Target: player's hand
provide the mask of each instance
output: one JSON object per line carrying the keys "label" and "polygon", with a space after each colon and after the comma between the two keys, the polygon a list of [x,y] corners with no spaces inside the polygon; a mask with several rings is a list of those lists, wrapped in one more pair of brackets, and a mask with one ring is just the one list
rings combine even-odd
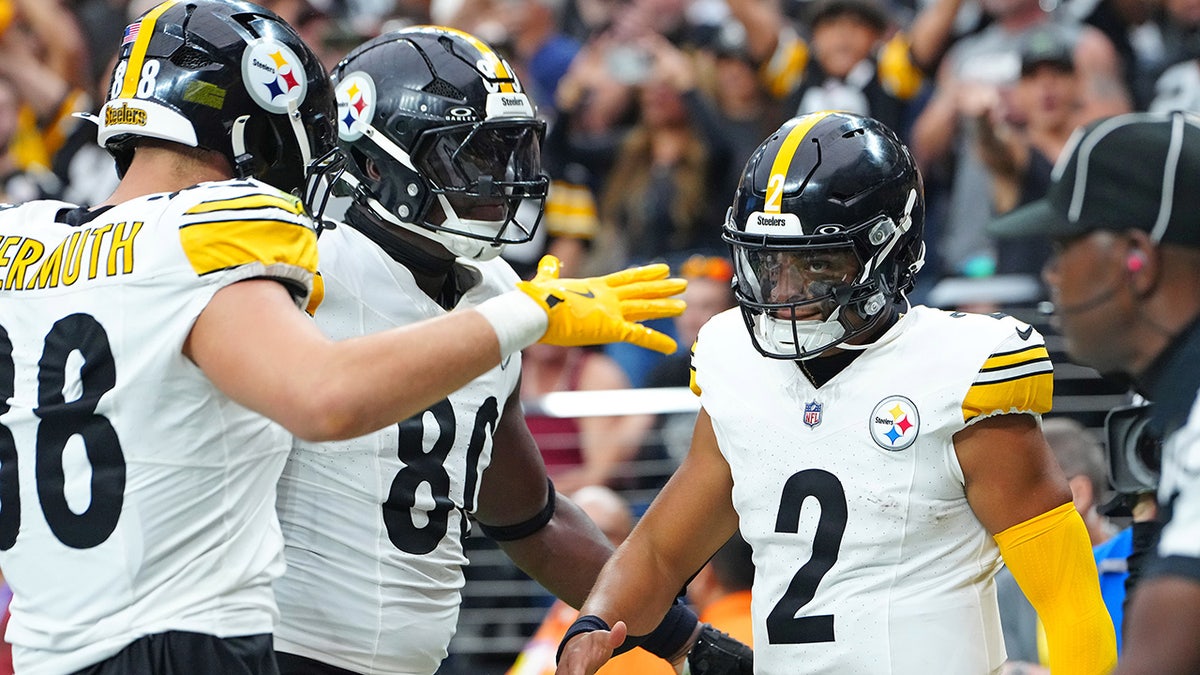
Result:
{"label": "player's hand", "polygon": [[548,328],[540,342],[562,346],[584,346],[623,341],[666,354],[676,351],[676,342],[669,336],[637,323],[649,319],[678,316],[686,308],[683,300],[670,297],[685,291],[687,283],[684,279],[668,278],[669,268],[664,263],[632,268],[600,277],[579,279],[559,279],[560,261],[553,256],[544,256],[539,264],[537,274],[533,280],[518,282],[517,287],[531,297],[546,311],[549,318]]}
{"label": "player's hand", "polygon": [[612,657],[613,651],[625,641],[628,629],[623,621],[617,621],[613,626],[611,631],[597,630],[586,632],[575,636],[564,646],[555,671],[555,675],[592,675]]}

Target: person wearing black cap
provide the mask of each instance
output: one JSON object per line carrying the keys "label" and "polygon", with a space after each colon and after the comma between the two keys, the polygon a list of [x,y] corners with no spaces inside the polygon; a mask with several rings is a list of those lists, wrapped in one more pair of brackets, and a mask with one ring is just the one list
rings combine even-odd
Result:
{"label": "person wearing black cap", "polygon": [[1156,404],[1152,423],[1164,439],[1158,499],[1164,527],[1157,548],[1157,559],[1149,564],[1131,598],[1124,625],[1125,645],[1117,675],[1189,673],[1200,671],[1200,521],[1200,408],[1196,407],[1200,375],[1200,194],[1190,183],[1200,172],[1200,118],[1188,112],[1126,114],[1102,120],[1080,129],[1056,167],[1053,182],[1045,198],[992,221],[988,231],[999,237],[1041,235],[1054,240],[1055,253],[1042,272],[1055,305],[1054,321],[1065,337],[1068,352],[1074,360],[1105,373],[1131,378],[1137,389]]}

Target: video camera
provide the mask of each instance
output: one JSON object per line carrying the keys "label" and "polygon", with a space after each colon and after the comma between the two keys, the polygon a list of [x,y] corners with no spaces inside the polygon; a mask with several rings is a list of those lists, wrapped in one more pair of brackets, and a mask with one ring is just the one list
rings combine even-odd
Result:
{"label": "video camera", "polygon": [[1144,402],[1113,409],[1106,415],[1105,422],[1110,478],[1114,490],[1124,496],[1156,491],[1159,480],[1162,456],[1162,437],[1151,422],[1153,403]]}

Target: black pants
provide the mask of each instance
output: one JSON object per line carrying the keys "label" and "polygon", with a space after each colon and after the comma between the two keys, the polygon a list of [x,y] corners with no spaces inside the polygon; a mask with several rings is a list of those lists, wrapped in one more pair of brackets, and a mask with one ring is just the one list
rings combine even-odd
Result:
{"label": "black pants", "polygon": [[274,657],[272,636],[268,634],[225,638],[190,632],[171,631],[146,636],[132,643],[109,659],[77,671],[76,675],[279,675],[279,670]]}
{"label": "black pants", "polygon": [[276,656],[279,666],[281,675],[359,675],[352,671],[346,670],[296,655],[283,652],[276,652]]}

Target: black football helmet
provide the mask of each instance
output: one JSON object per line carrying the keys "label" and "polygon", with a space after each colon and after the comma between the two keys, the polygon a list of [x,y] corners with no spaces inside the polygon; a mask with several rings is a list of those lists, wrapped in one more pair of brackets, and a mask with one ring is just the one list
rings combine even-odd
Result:
{"label": "black football helmet", "polygon": [[[417,26],[382,35],[353,50],[333,71],[338,107],[338,136],[346,162],[339,179],[350,186],[354,200],[385,223],[424,235],[457,255],[480,260],[494,258],[506,245],[530,241],[542,217],[549,180],[542,171],[540,149],[545,127],[509,64],[484,42],[469,34],[445,27]],[[518,222],[517,208],[526,200],[538,205],[528,222]]]}
{"label": "black football helmet", "polygon": [[893,305],[902,302],[924,260],[923,226],[924,210],[922,181],[910,152],[893,132],[875,119],[844,112],[818,112],[791,119],[759,146],[748,161],[724,225],[723,239],[730,245],[735,266],[735,294],[754,344],[763,355],[774,358],[801,360],[815,357],[831,347],[854,348],[845,341],[872,331],[887,318]]}
{"label": "black football helmet", "polygon": [[238,178],[253,177],[299,196],[305,186],[309,163],[335,149],[334,125],[335,103],[331,84],[321,63],[290,26],[266,9],[239,0],[167,0],[148,11],[126,28],[106,102],[98,117],[98,140],[115,157],[120,175],[129,167],[138,139],[155,138],[223,153]]}

